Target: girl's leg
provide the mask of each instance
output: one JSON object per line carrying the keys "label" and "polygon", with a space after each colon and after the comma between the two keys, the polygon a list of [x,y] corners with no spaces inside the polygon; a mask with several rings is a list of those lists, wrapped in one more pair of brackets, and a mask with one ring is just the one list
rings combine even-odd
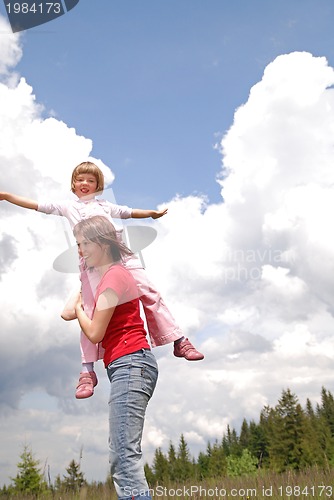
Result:
{"label": "girl's leg", "polygon": [[142,302],[152,346],[154,347],[167,344],[178,340],[183,337],[182,331],[169,310],[160,294],[149,279],[144,269],[129,269],[136,282],[138,288],[140,301]]}
{"label": "girl's leg", "polygon": [[100,359],[100,348],[103,352],[102,346],[99,344],[94,344],[88,340],[88,339],[81,330],[80,336],[81,335],[80,345],[82,358],[82,366],[78,382],[76,389],[75,397],[78,399],[84,399],[90,397],[94,394],[94,387],[97,385],[98,381],[96,374],[94,370],[94,362]]}
{"label": "girl's leg", "polygon": [[[80,338],[80,345],[82,361],[82,367],[75,395],[77,399],[84,399],[93,395],[94,389],[98,382],[97,377],[94,371],[94,362],[104,357],[103,356],[104,350],[100,344],[93,344],[81,331]],[[94,270],[85,269],[84,265],[80,265],[81,272],[80,276],[81,282],[81,288],[82,300],[86,314],[91,318],[93,313],[95,304],[94,299],[97,285],[100,278],[99,274]]]}
{"label": "girl's leg", "polygon": [[142,456],[141,443],[146,409],[148,402],[154,391],[158,374],[158,370],[155,358],[150,350],[140,350],[135,353],[121,357],[110,364],[107,369],[108,374],[111,384],[109,406],[109,456],[111,472],[118,498],[122,500],[141,499],[151,499],[144,471],[144,462]]}
{"label": "girl's leg", "polygon": [[183,357],[190,361],[200,360],[204,358],[203,354],[196,350],[189,340],[184,337],[180,328],[169,310],[160,294],[149,279],[144,269],[135,269],[129,268],[136,282],[138,288],[146,319],[148,332],[149,332],[152,347],[163,345],[174,342],[174,355],[178,357]]}

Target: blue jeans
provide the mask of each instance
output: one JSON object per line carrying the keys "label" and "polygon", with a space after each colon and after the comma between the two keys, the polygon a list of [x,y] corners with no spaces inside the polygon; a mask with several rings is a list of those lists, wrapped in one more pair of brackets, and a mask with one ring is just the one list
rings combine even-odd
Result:
{"label": "blue jeans", "polygon": [[151,351],[143,349],[134,353],[121,357],[110,363],[106,370],[111,384],[109,406],[109,457],[111,473],[118,498],[122,500],[142,499],[151,499],[148,486],[144,472],[144,463],[142,457],[141,443],[146,409],[148,403],[154,391],[158,375],[157,361]]}

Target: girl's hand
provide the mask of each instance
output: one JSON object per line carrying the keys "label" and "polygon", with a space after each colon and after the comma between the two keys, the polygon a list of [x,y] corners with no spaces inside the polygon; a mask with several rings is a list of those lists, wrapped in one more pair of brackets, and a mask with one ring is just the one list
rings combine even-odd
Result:
{"label": "girl's hand", "polygon": [[72,293],[65,306],[61,314],[62,319],[66,320],[64,321],[69,321],[73,320],[77,318],[76,307],[77,301],[78,303],[80,291],[76,289],[75,293]]}
{"label": "girl's hand", "polygon": [[153,219],[155,219],[159,218],[163,216],[167,213],[168,209],[166,207],[166,209],[158,211],[155,211],[152,216]]}
{"label": "girl's hand", "polygon": [[79,313],[77,312],[83,309],[83,306],[81,292],[79,292],[77,298],[75,305],[75,310],[77,315]]}

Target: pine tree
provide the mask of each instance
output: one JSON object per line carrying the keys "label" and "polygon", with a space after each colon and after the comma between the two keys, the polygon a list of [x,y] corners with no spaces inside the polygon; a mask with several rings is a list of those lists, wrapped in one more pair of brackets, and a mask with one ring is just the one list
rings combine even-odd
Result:
{"label": "pine tree", "polygon": [[167,459],[160,448],[158,448],[155,452],[153,463],[153,467],[154,475],[156,480],[159,484],[163,484],[165,482],[169,479],[169,464]]}
{"label": "pine tree", "polygon": [[332,438],[333,436],[334,438],[334,399],[332,394],[323,387],[322,389],[321,396],[321,404],[319,413],[320,415],[324,420],[327,424],[330,430]]}
{"label": "pine tree", "polygon": [[177,457],[177,480],[183,481],[190,478],[193,473],[193,467],[188,446],[184,438],[183,434],[181,434],[178,450]]}
{"label": "pine tree", "polygon": [[239,439],[239,443],[242,450],[244,449],[248,449],[249,448],[251,435],[250,432],[250,427],[246,419],[243,419],[243,421],[241,427],[240,435]]}
{"label": "pine tree", "polygon": [[217,440],[212,447],[209,460],[208,468],[209,478],[216,478],[224,476],[226,473],[227,462],[223,446],[218,444]]}
{"label": "pine tree", "polygon": [[310,459],[305,463],[312,465],[316,464],[320,466],[325,466],[328,460],[333,454],[333,439],[331,435],[330,429],[319,413],[314,411],[311,401],[307,398],[306,407],[306,416],[305,431],[308,438],[306,446],[305,445],[307,455]]}
{"label": "pine tree", "polygon": [[269,418],[270,435],[269,440],[269,447],[270,463],[274,470],[281,472],[288,468],[295,469],[299,469],[301,464],[301,458],[303,450],[302,442],[305,436],[304,431],[305,416],[296,396],[288,389],[282,392],[282,396]]}
{"label": "pine tree", "polygon": [[223,438],[222,445],[226,456],[231,455],[241,456],[241,449],[238,438],[237,434],[234,428],[231,429],[229,425],[227,427],[227,433]]}
{"label": "pine tree", "polygon": [[145,462],[144,468],[145,476],[150,487],[152,487],[156,484],[156,480],[155,475],[152,469],[147,462],[146,464]]}
{"label": "pine tree", "polygon": [[267,467],[269,458],[268,449],[268,441],[267,418],[263,410],[260,415],[260,422],[257,424],[253,421],[250,422],[249,427],[249,431],[250,435],[249,440],[249,450],[252,455],[257,458],[258,464],[258,468]]}
{"label": "pine tree", "polygon": [[63,487],[62,485],[62,481],[59,473],[55,478],[54,485],[54,490],[59,492],[60,491],[61,491]]}
{"label": "pine tree", "polygon": [[327,460],[332,464],[334,460],[334,437],[332,433],[332,429],[331,422],[332,418],[331,403],[332,397],[328,397],[327,391],[322,387],[321,397],[322,405],[317,404],[316,409],[314,413],[314,420],[316,425],[319,442],[320,446],[324,453]]}
{"label": "pine tree", "polygon": [[32,451],[26,444],[21,455],[20,454],[21,461],[17,463],[18,472],[15,478],[11,478],[14,484],[12,489],[17,492],[35,495],[37,495],[41,493],[47,489],[47,484],[39,467],[39,461],[34,459]]}
{"label": "pine tree", "polygon": [[209,477],[209,465],[211,450],[211,446],[209,442],[207,448],[207,453],[201,452],[199,453],[197,462],[197,466],[198,480],[202,480]]}
{"label": "pine tree", "polygon": [[74,492],[78,492],[86,482],[84,478],[84,474],[80,470],[80,464],[73,460],[72,460],[69,465],[66,469],[67,475],[68,476],[64,475],[64,480],[63,478],[62,484],[66,492],[67,491]]}
{"label": "pine tree", "polygon": [[174,446],[171,441],[170,444],[168,452],[168,464],[169,478],[171,481],[175,481],[178,476],[178,462],[177,460],[176,451]]}

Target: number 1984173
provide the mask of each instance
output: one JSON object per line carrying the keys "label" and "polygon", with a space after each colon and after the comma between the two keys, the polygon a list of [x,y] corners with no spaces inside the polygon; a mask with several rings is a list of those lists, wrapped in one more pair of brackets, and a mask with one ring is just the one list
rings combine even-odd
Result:
{"label": "number 1984173", "polygon": [[61,3],[57,2],[47,2],[41,3],[35,2],[29,5],[27,2],[18,3],[20,2],[16,2],[14,3],[10,3],[6,4],[6,7],[8,14],[58,14],[62,13],[62,8]]}

